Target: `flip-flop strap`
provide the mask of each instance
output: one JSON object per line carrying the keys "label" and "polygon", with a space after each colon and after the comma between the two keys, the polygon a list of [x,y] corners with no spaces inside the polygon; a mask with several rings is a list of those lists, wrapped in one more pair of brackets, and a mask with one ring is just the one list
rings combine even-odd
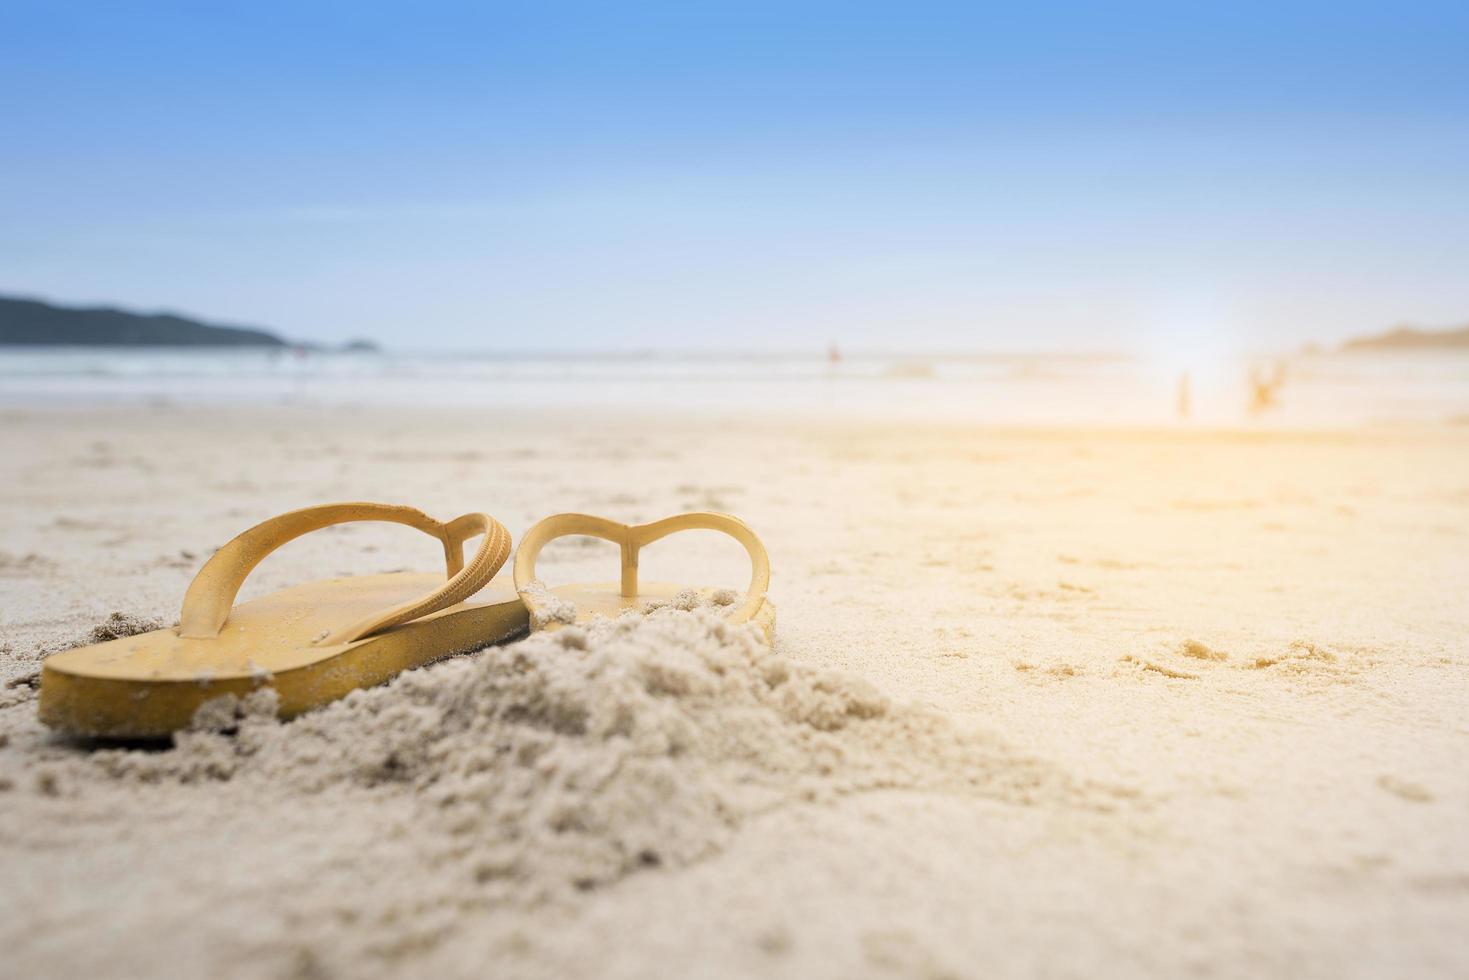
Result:
{"label": "flip-flop strap", "polygon": [[[285,513],[248,529],[218,550],[205,564],[186,591],[180,619],[179,636],[186,638],[211,638],[221,633],[243,581],[268,554],[297,537],[332,525],[360,521],[383,521],[409,525],[438,539],[443,543],[448,576],[446,584],[424,597],[375,614],[318,639],[318,645],[333,645],[353,641],[462,602],[490,581],[510,555],[510,534],[499,522],[484,514],[469,514],[443,524],[414,508],[376,503],[352,502],[315,506]],[[464,541],[480,533],[484,539],[472,560],[466,566],[463,556]]]}
{"label": "flip-flop strap", "polygon": [[542,548],[553,539],[573,535],[588,535],[617,543],[621,549],[621,595],[630,597],[638,595],[638,562],[640,548],[678,531],[702,529],[719,531],[733,537],[744,546],[751,559],[752,575],[744,603],[727,616],[734,623],[746,622],[757,614],[765,600],[770,576],[768,555],[761,541],[745,523],[730,515],[710,512],[694,512],[675,516],[644,525],[630,526],[590,515],[575,513],[560,514],[542,520],[525,533],[517,549],[514,564],[514,583],[521,594],[536,579],[535,565]]}

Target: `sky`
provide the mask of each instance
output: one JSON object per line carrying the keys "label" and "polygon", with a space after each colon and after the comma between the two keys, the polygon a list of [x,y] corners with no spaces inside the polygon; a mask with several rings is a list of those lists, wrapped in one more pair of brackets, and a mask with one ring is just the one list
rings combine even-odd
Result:
{"label": "sky", "polygon": [[1134,351],[1167,346],[1258,352],[1328,342],[1406,322],[1440,327],[1469,322],[1469,3],[1323,3],[658,3],[155,3],[0,0],[0,293],[188,313],[328,343],[362,335],[406,351],[813,350]]}

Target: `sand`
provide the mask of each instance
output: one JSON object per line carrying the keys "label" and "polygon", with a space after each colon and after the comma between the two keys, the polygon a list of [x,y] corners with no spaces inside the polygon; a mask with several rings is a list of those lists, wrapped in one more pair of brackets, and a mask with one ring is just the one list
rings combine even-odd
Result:
{"label": "sand", "polygon": [[[317,977],[408,976],[1464,976],[1469,952],[1469,429],[1449,426],[1324,433],[1014,431],[734,419],[609,419],[395,410],[161,408],[7,411],[0,426],[8,480],[0,488],[0,950],[12,975]],[[411,503],[442,517],[484,508],[518,534],[544,514],[573,509],[641,522],[693,507],[735,511],[759,530],[771,553],[779,638],[772,651],[707,608],[657,610],[645,621],[565,631],[437,664],[283,725],[265,700],[218,705],[169,748],[83,745],[53,736],[35,722],[35,676],[45,652],[169,621],[201,557],[257,518],[307,503],[348,497]],[[246,583],[246,598],[309,577],[434,565],[433,545],[402,529],[359,526],[312,536],[287,546]],[[645,577],[735,587],[745,578],[739,546],[700,531],[647,551]],[[549,581],[615,578],[615,548],[577,539],[549,545],[539,567]]]}

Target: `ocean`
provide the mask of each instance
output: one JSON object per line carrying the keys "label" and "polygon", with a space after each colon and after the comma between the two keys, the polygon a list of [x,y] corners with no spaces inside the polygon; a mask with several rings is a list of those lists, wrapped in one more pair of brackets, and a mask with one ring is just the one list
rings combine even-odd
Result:
{"label": "ocean", "polygon": [[[86,405],[194,405],[447,406],[486,410],[592,410],[613,412],[759,415],[1020,426],[1331,428],[1376,425],[1469,424],[1469,353],[1314,354],[1274,360],[1220,359],[1196,366],[1123,356],[1010,356],[860,355],[833,362],[825,356],[638,355],[573,357],[476,354],[282,352],[253,349],[0,348],[0,405],[10,408]],[[1260,405],[1250,383],[1251,372],[1279,381],[1268,404]],[[1187,370],[1187,399],[1179,392]]]}

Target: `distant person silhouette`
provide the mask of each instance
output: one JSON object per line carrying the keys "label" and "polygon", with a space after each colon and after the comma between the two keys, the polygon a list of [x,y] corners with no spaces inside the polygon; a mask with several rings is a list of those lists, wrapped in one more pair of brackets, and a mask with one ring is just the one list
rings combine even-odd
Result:
{"label": "distant person silhouette", "polygon": [[1268,375],[1263,367],[1251,366],[1249,377],[1250,394],[1249,407],[1250,414],[1258,414],[1278,406],[1278,394],[1285,381],[1286,371],[1284,362],[1276,362]]}

